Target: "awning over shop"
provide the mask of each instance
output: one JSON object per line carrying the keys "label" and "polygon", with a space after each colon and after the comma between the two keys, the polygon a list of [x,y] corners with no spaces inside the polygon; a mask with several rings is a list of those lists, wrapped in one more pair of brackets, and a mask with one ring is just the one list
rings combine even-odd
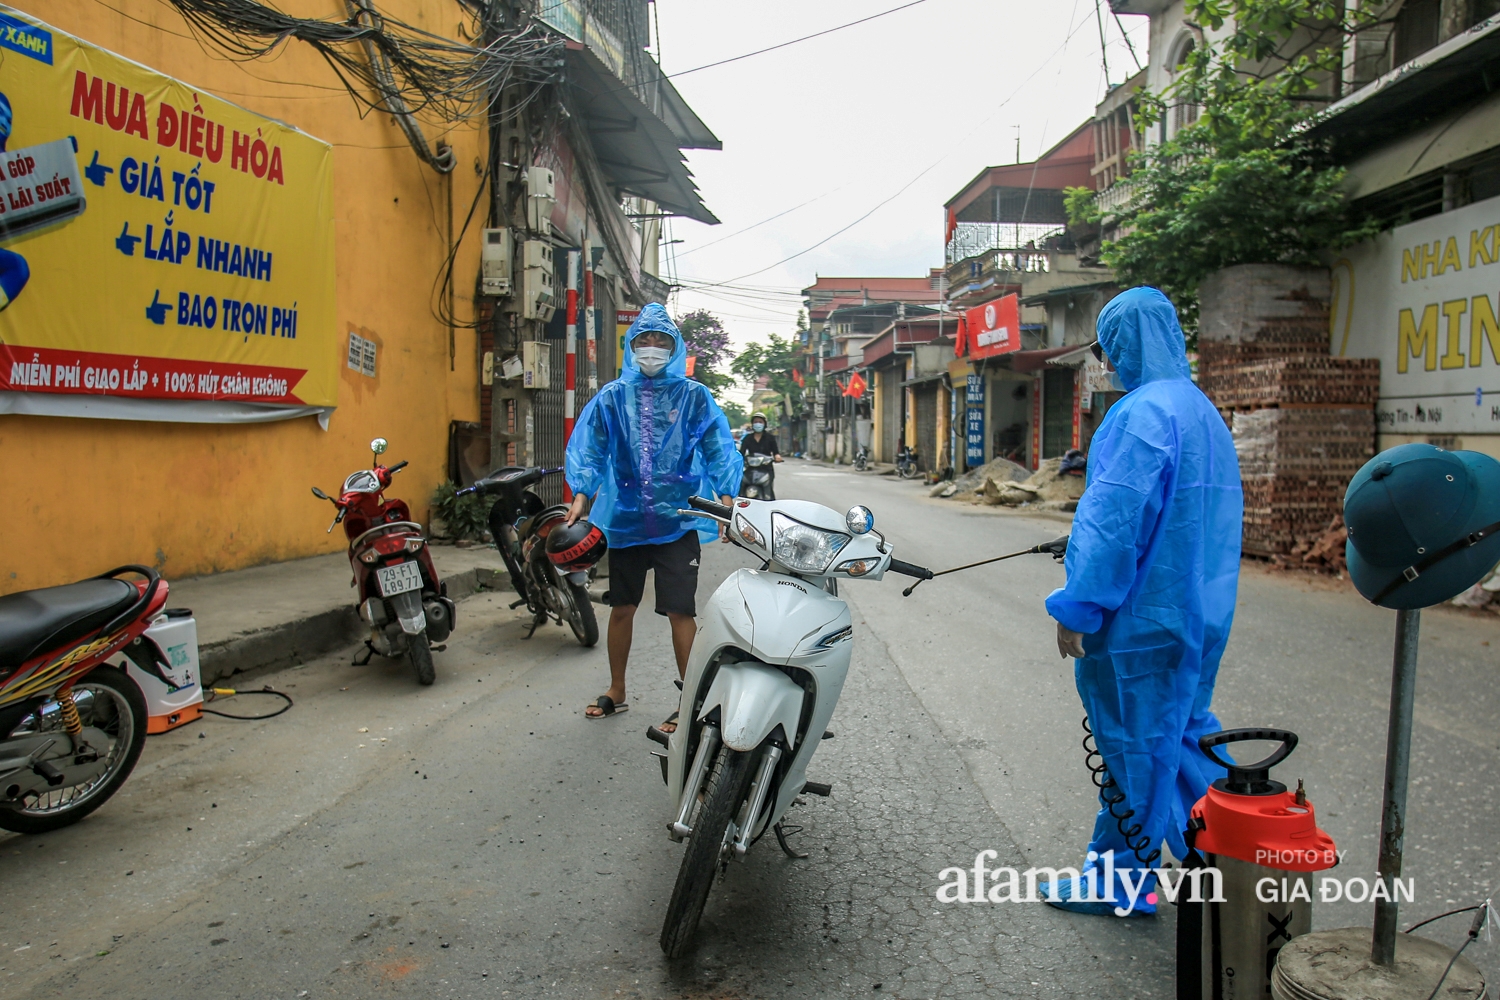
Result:
{"label": "awning over shop", "polygon": [[658,97],[668,121],[664,121],[641,101],[634,90],[622,84],[597,55],[581,42],[567,41],[567,66],[572,95],[599,163],[619,191],[650,199],[667,211],[710,224],[720,222],[704,205],[679,147],[691,142],[690,148],[715,148],[718,142],[681,99],[668,96],[677,94],[665,78],[658,79]]}
{"label": "awning over shop", "polygon": [[1026,297],[1021,300],[1022,306],[1032,306],[1045,305],[1048,300],[1065,296],[1095,291],[1105,288],[1118,286],[1116,281],[1110,280],[1053,288]]}
{"label": "awning over shop", "polygon": [[1495,74],[1500,68],[1500,21],[1492,19],[1460,33],[1324,109],[1311,119],[1300,136],[1314,142],[1329,142],[1336,162],[1344,162],[1394,137],[1411,134],[1422,125],[1470,102],[1480,100],[1494,88]]}
{"label": "awning over shop", "polygon": [[1076,345],[1066,345],[1066,346],[1026,351],[1018,351],[1002,357],[1002,363],[1013,370],[1020,372],[1035,372],[1043,370],[1050,361],[1087,348],[1081,348]]}
{"label": "awning over shop", "polygon": [[1060,367],[1080,367],[1089,362],[1092,358],[1091,344],[1076,346],[1060,354],[1044,360],[1046,365]]}

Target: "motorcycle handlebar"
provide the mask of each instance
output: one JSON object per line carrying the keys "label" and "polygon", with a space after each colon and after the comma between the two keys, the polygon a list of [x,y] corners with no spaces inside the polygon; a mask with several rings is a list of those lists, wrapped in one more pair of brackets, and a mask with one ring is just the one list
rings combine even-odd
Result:
{"label": "motorcycle handlebar", "polygon": [[405,467],[409,464],[409,460],[404,460],[388,468],[388,473],[393,475]]}
{"label": "motorcycle handlebar", "polygon": [[935,575],[931,570],[893,558],[888,567],[889,571],[923,580],[931,580]]}
{"label": "motorcycle handlebar", "polygon": [[729,520],[732,514],[732,507],[706,498],[693,496],[688,499],[688,504],[693,508],[723,520]]}

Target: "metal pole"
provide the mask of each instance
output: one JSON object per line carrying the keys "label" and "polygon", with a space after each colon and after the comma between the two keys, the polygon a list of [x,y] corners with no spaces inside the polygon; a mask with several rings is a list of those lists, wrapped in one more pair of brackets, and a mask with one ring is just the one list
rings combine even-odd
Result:
{"label": "metal pole", "polygon": [[1386,890],[1386,899],[1376,901],[1372,959],[1377,965],[1394,965],[1398,916],[1398,905],[1391,891],[1402,870],[1415,684],[1417,666],[1420,617],[1420,610],[1402,610],[1397,613],[1391,696],[1389,714],[1386,767],[1378,875]]}

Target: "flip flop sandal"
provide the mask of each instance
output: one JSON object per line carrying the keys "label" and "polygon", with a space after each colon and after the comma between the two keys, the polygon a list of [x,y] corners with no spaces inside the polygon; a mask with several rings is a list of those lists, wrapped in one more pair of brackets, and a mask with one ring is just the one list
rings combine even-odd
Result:
{"label": "flip flop sandal", "polygon": [[626,703],[617,704],[607,695],[600,695],[593,705],[585,707],[596,707],[603,713],[599,715],[589,715],[585,709],[585,718],[592,720],[607,718],[615,714],[620,714],[628,711],[629,707]]}
{"label": "flip flop sandal", "polygon": [[[657,726],[646,726],[646,738],[651,739],[665,747],[676,731],[676,712],[671,713]],[[661,726],[672,726],[672,734],[660,728]]]}

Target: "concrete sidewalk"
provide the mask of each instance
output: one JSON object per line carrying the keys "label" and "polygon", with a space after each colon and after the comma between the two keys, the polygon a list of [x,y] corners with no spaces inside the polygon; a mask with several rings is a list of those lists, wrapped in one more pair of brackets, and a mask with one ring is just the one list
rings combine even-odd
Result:
{"label": "concrete sidewalk", "polygon": [[[197,619],[202,683],[209,685],[233,674],[294,666],[359,640],[365,632],[354,603],[349,562],[344,551],[321,556],[211,575],[170,581],[169,606],[190,608]],[[450,597],[458,602],[479,590],[510,589],[510,581],[498,552],[492,546],[458,547],[434,544],[429,550]]]}

